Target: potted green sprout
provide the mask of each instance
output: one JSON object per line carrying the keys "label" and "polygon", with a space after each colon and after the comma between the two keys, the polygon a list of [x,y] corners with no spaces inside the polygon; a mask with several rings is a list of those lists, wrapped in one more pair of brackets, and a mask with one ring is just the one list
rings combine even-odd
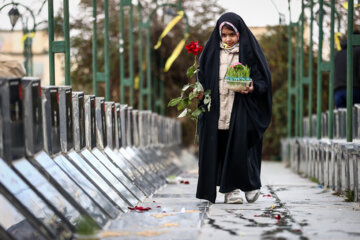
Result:
{"label": "potted green sprout", "polygon": [[227,84],[226,85],[228,89],[235,91],[241,91],[246,90],[246,88],[250,86],[251,81],[250,74],[250,68],[245,65],[245,67],[242,63],[238,62],[232,65],[233,66],[228,67],[225,79]]}

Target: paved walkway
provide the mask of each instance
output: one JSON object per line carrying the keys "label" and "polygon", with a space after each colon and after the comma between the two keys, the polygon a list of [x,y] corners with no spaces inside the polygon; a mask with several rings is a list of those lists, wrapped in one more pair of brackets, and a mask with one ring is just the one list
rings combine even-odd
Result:
{"label": "paved walkway", "polygon": [[197,181],[196,160],[189,155],[182,161],[186,170],[181,176],[183,181],[189,181],[189,184],[181,183],[168,185],[159,190],[150,198],[140,205],[144,207],[151,207],[149,211],[131,211],[122,215],[117,221],[112,221],[108,228],[113,232],[104,232],[108,236],[112,235],[117,237],[105,239],[182,239],[191,240],[198,239],[202,240],[215,239],[303,239],[360,239],[360,208],[359,203],[346,203],[343,198],[333,195],[330,190],[324,189],[316,184],[295,174],[278,162],[271,162],[263,161],[262,170],[262,181],[263,185],[259,199],[253,204],[246,203],[239,205],[223,204],[224,194],[218,194],[216,204],[210,204],[206,201],[196,199],[195,194]]}

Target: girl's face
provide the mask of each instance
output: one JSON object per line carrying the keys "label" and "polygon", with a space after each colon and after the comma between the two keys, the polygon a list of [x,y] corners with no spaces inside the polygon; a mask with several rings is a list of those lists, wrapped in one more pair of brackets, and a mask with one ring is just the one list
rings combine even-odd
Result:
{"label": "girl's face", "polygon": [[227,28],[228,27],[224,26],[221,31],[221,38],[222,42],[228,45],[228,47],[231,47],[238,42],[238,37],[235,31]]}

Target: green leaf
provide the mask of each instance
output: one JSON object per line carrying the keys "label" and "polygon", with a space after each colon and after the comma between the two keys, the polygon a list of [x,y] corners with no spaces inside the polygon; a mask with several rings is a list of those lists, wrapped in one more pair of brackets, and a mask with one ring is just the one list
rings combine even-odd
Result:
{"label": "green leaf", "polygon": [[200,82],[196,82],[195,87],[197,91],[204,91],[202,84]]}
{"label": "green leaf", "polygon": [[186,116],[188,112],[188,108],[186,108],[178,117],[178,118],[182,118]]}
{"label": "green leaf", "polygon": [[183,99],[178,105],[177,108],[178,112],[179,111],[185,108],[186,107],[185,102]]}
{"label": "green leaf", "polygon": [[195,68],[193,67],[195,66],[192,66],[187,69],[187,73],[186,74],[188,78],[191,78],[193,76]]}
{"label": "green leaf", "polygon": [[187,84],[183,86],[182,90],[183,92],[187,90],[191,85],[192,84]]}
{"label": "green leaf", "polygon": [[205,95],[210,95],[211,94],[211,90],[209,89],[205,91],[204,94]]}
{"label": "green leaf", "polygon": [[197,118],[198,118],[199,115],[203,113],[203,111],[199,108],[196,109],[196,110],[192,112],[191,116]]}
{"label": "green leaf", "polygon": [[178,111],[182,110],[183,109],[191,104],[191,100],[190,102],[189,98],[186,98],[182,99],[182,100],[177,107]]}
{"label": "green leaf", "polygon": [[187,106],[190,106],[192,103],[192,101],[188,98],[185,99]]}
{"label": "green leaf", "polygon": [[175,106],[181,102],[182,98],[180,96],[179,98],[175,98],[170,100],[168,104],[168,107],[172,107]]}
{"label": "green leaf", "polygon": [[189,95],[189,100],[191,100],[195,98],[197,94],[196,92],[192,91]]}
{"label": "green leaf", "polygon": [[203,103],[204,101],[204,104],[207,104],[211,102],[211,97],[209,95],[205,95],[204,99]]}

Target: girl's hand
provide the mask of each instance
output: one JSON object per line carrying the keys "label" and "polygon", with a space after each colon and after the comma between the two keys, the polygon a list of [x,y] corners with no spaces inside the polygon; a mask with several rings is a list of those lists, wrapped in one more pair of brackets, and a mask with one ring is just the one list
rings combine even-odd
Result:
{"label": "girl's hand", "polygon": [[195,97],[196,98],[200,100],[202,100],[204,96],[204,92],[203,91],[199,91]]}
{"label": "girl's hand", "polygon": [[249,86],[245,88],[247,89],[246,90],[240,91],[239,92],[239,93],[244,94],[252,93],[254,90],[253,81],[251,78],[251,82]]}

